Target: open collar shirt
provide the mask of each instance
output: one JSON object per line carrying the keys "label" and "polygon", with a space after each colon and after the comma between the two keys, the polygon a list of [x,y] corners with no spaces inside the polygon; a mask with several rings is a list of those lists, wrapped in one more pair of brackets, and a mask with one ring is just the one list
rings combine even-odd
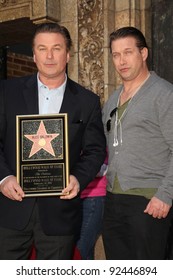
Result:
{"label": "open collar shirt", "polygon": [[50,89],[40,81],[39,77],[37,74],[38,87],[39,105],[39,114],[54,114],[59,113],[62,103],[64,95],[66,85],[67,81],[67,75],[65,75],[65,80],[63,84],[59,87],[58,88]]}

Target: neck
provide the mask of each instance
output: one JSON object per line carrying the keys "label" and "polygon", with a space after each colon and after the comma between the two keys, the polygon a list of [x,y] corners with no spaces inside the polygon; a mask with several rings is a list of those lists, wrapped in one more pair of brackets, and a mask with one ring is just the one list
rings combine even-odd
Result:
{"label": "neck", "polygon": [[50,89],[58,88],[59,87],[64,83],[65,79],[65,73],[59,77],[57,78],[58,77],[51,78],[53,77],[46,77],[41,75],[41,73],[39,73],[39,77],[40,81]]}
{"label": "neck", "polygon": [[136,94],[139,89],[145,82],[148,78],[150,74],[149,71],[147,71],[142,75],[141,75],[137,78],[134,80],[128,81],[124,81],[124,84],[120,99],[120,105],[124,104],[124,103],[130,99]]}

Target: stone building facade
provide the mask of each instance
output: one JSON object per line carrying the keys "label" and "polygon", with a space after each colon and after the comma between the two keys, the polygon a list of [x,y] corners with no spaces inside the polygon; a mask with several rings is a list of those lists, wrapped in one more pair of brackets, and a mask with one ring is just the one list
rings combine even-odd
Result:
{"label": "stone building facade", "polygon": [[[0,46],[9,46],[13,44],[19,44],[22,42],[28,42],[31,38],[34,25],[45,21],[54,21],[64,25],[69,29],[73,40],[73,48],[71,54],[71,60],[68,67],[68,73],[71,78],[93,91],[100,96],[102,105],[106,101],[109,95],[120,82],[114,71],[109,51],[109,33],[118,28],[127,25],[132,25],[138,27],[143,31],[147,38],[149,45],[151,41],[151,0],[63,0],[2,0],[0,3]],[[8,66],[12,67],[10,57],[15,55],[9,54]],[[9,72],[10,77],[13,72]],[[7,74],[9,68],[7,66]],[[22,74],[19,70],[19,75]]]}

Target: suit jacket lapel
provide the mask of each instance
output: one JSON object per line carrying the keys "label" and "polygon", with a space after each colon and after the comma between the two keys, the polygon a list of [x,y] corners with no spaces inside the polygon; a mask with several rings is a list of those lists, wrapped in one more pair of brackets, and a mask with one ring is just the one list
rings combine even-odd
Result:
{"label": "suit jacket lapel", "polygon": [[67,82],[66,89],[65,89],[63,101],[60,109],[60,113],[68,113],[69,119],[76,111],[76,109],[74,108],[78,107],[78,103],[76,98],[77,96],[77,92],[75,92],[75,88],[74,88],[73,84],[69,78],[68,77]]}
{"label": "suit jacket lapel", "polygon": [[38,114],[39,110],[38,105],[38,92],[37,79],[37,75],[35,75],[30,77],[26,84],[26,87],[24,88],[23,93],[26,104],[28,110],[28,114]]}

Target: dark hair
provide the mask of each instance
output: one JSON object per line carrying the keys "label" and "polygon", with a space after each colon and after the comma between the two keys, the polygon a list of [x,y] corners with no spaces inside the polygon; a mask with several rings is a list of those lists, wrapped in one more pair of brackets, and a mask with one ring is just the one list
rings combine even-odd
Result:
{"label": "dark hair", "polygon": [[72,45],[72,42],[70,34],[67,28],[56,23],[44,23],[37,25],[33,38],[32,45],[34,48],[34,41],[37,34],[42,33],[57,33],[61,34],[64,38],[66,43],[66,47],[68,51],[69,51]]}
{"label": "dark hair", "polygon": [[139,49],[143,49],[144,47],[148,49],[148,47],[144,36],[141,31],[134,27],[133,27],[127,26],[129,27],[123,27],[115,31],[110,34],[110,52],[112,52],[111,46],[113,41],[118,39],[121,38],[132,37],[136,39],[136,45]]}

